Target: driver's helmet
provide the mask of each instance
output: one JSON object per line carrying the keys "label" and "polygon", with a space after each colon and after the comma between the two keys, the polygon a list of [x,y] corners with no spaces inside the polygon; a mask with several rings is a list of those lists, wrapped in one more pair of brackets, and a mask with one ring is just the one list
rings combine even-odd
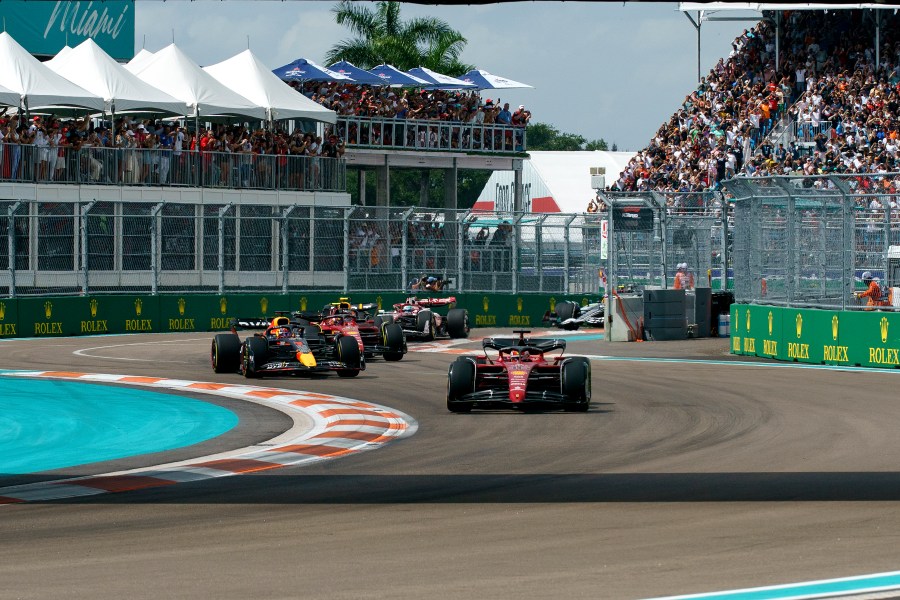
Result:
{"label": "driver's helmet", "polygon": [[517,350],[513,349],[514,350],[510,350],[509,355],[512,357],[517,357],[519,356],[519,352]]}
{"label": "driver's helmet", "polygon": [[333,324],[337,325],[341,325],[344,323],[344,319],[342,317],[338,316],[331,320]]}
{"label": "driver's helmet", "polygon": [[414,307],[408,305],[403,307],[403,312],[406,313],[411,313],[414,311]]}
{"label": "driver's helmet", "polygon": [[274,338],[279,339],[287,338],[291,337],[291,332],[290,328],[286,327],[275,327],[270,330],[270,336]]}

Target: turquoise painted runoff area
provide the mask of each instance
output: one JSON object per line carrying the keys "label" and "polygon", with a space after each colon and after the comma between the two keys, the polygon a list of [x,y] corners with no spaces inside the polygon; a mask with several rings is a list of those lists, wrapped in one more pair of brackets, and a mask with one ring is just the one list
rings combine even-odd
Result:
{"label": "turquoise painted runoff area", "polygon": [[128,388],[64,381],[0,377],[0,474],[24,474],[64,468],[185,447],[219,436],[235,427],[240,419],[230,410],[209,403],[181,396]]}
{"label": "turquoise painted runoff area", "polygon": [[794,600],[816,598],[823,598],[840,595],[883,592],[900,589],[900,572],[878,574],[769,587],[739,590],[734,591],[660,598],[655,600]]}

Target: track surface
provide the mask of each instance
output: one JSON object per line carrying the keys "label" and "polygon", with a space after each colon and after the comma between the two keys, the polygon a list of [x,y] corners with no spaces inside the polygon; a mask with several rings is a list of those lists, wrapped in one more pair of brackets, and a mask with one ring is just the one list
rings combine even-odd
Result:
{"label": "track surface", "polygon": [[[747,365],[601,361],[593,362],[593,405],[589,414],[492,412],[453,415],[444,408],[448,355],[412,352],[399,363],[374,363],[356,380],[271,379],[264,384],[354,397],[397,408],[419,420],[418,434],[377,451],[308,467],[69,501],[0,507],[0,579],[3,598],[550,598],[636,598],[740,588],[896,570],[900,542],[900,404],[897,372],[854,372]],[[211,335],[187,334],[2,342],[3,368],[57,369],[237,382],[238,375],[213,375],[206,359]],[[230,434],[194,447],[144,459],[160,462],[251,444],[275,435],[291,425],[284,415],[258,406],[205,397],[237,411],[243,423]],[[570,343],[570,353],[729,360],[726,340],[611,345],[594,340]],[[135,458],[60,473],[72,476],[139,466]],[[0,478],[0,486],[55,477],[57,473]]]}

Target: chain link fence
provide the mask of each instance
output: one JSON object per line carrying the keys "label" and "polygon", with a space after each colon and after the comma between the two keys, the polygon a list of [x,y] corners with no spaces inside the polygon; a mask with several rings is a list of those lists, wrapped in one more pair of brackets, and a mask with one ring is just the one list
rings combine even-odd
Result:
{"label": "chain link fence", "polygon": [[736,278],[735,294],[737,301],[785,306],[842,309],[863,308],[869,301],[861,301],[853,294],[867,289],[862,275],[868,271],[882,288],[881,308],[896,308],[890,289],[899,285],[897,262],[900,258],[900,212],[896,190],[900,180],[897,174],[837,175],[802,177],[773,177],[731,180],[725,186],[735,197],[735,230],[734,267]]}
{"label": "chain link fence", "polygon": [[0,296],[57,294],[268,291],[329,290],[352,292],[401,291],[423,275],[436,275],[449,282],[447,289],[462,292],[537,292],[576,294],[597,293],[601,286],[602,215],[509,213],[435,209],[346,206],[331,207],[298,205],[279,207],[256,204],[206,204],[103,201],[82,202],[0,201]]}
{"label": "chain link fence", "polygon": [[609,256],[607,276],[611,286],[640,289],[647,287],[671,288],[674,284],[678,264],[685,264],[696,285],[724,290],[733,287],[733,274],[729,268],[729,257],[733,244],[733,232],[734,221],[729,204],[720,192],[601,192],[600,197],[607,210],[603,215],[613,214],[608,223]]}

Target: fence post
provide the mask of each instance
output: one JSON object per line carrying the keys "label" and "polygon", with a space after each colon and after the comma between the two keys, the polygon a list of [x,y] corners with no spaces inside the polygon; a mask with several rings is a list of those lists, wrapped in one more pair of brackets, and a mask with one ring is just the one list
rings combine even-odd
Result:
{"label": "fence post", "polygon": [[[569,293],[570,289],[570,227],[578,215],[572,214],[569,217],[564,226],[563,279],[563,293]],[[582,234],[583,264],[586,266],[590,264],[589,258],[585,250],[587,247],[587,241],[585,238],[585,230],[583,227]]]}
{"label": "fence post", "polygon": [[289,250],[288,246],[289,238],[289,220],[291,213],[299,206],[294,204],[284,209],[281,219],[281,252],[283,277],[282,284],[282,290],[283,294],[287,295],[289,291]]}
{"label": "fence post", "polygon": [[343,230],[343,294],[348,295],[349,285],[350,257],[350,219],[356,207],[348,207],[344,209]]}
{"label": "fence post", "polygon": [[15,244],[16,240],[15,227],[15,214],[23,202],[17,201],[8,208],[8,228],[7,232],[8,244],[8,267],[10,279],[9,290],[9,294],[11,298],[16,298],[16,284],[15,280],[16,272],[16,261]]}
{"label": "fence post", "polygon": [[406,289],[406,285],[409,280],[408,277],[408,270],[409,266],[408,261],[408,231],[409,227],[408,222],[414,209],[413,207],[401,214],[402,222],[401,249],[401,289]]}
{"label": "fence post", "polygon": [[160,268],[159,261],[159,244],[160,240],[159,231],[159,219],[164,203],[158,203],[153,208],[151,212],[151,246],[150,250],[151,256],[151,268],[152,272],[151,295],[158,295],[159,275]]}
{"label": "fence post", "polygon": [[728,213],[730,203],[720,191],[720,196],[722,208],[721,219],[722,217],[721,232],[722,264],[722,270],[720,275],[721,281],[721,292],[727,292],[728,269],[731,258],[731,254],[728,247]]}
{"label": "fence post", "polygon": [[88,224],[87,222],[88,214],[97,202],[93,200],[80,208],[80,219],[81,257],[82,275],[83,279],[82,284],[82,295],[86,296],[89,292],[89,272],[88,259],[89,255],[88,242]]}
{"label": "fence post", "polygon": [[225,214],[232,208],[233,204],[228,204],[218,210],[218,268],[219,274],[218,291],[219,295],[224,295],[225,279],[224,273],[225,267]]}
{"label": "fence post", "polygon": [[514,226],[512,244],[512,254],[510,263],[512,280],[512,293],[514,294],[518,293],[518,280],[519,258],[518,254],[519,250],[519,243],[521,235],[521,222],[527,213],[521,213],[519,216],[514,218],[513,225]]}
{"label": "fence post", "polygon": [[457,229],[458,246],[457,257],[457,291],[461,293],[464,289],[464,273],[466,253],[465,243],[466,241],[466,228],[465,223],[471,213],[471,209],[465,211],[457,221],[458,224]]}

